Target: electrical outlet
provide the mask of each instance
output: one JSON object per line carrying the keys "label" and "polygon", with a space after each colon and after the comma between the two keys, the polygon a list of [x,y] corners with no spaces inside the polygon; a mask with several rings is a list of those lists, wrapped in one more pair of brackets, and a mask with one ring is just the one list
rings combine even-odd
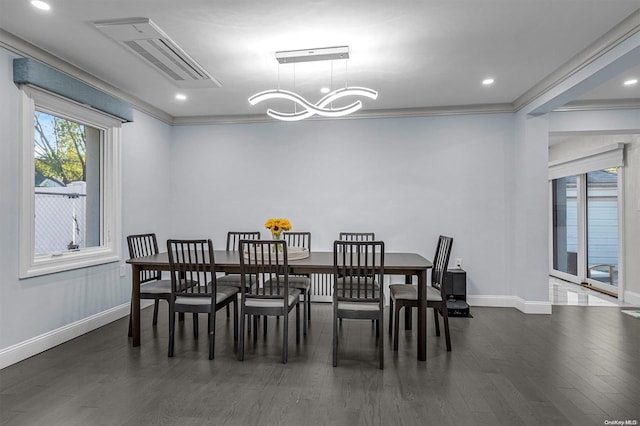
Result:
{"label": "electrical outlet", "polygon": [[462,267],[462,258],[456,258],[455,261],[455,266],[459,269],[463,268]]}
{"label": "electrical outlet", "polygon": [[126,266],[127,265],[123,264],[121,265],[120,266],[120,277],[125,277],[126,275]]}

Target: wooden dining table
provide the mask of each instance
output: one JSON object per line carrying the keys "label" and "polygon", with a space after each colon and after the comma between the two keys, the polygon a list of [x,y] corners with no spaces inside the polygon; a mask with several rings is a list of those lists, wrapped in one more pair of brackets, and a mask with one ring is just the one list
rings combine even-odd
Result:
{"label": "wooden dining table", "polygon": [[[417,358],[421,361],[426,361],[426,298],[427,270],[433,266],[431,261],[416,253],[397,253],[390,252],[385,253],[384,266],[386,275],[400,275],[405,276],[405,282],[410,283],[413,276],[417,276],[418,296],[418,335]],[[132,343],[134,347],[140,346],[140,270],[146,270],[170,271],[168,253],[163,252],[153,255],[128,259],[127,263],[132,266]],[[333,274],[333,252],[312,251],[307,258],[289,261],[289,267],[292,274]],[[215,250],[214,255],[215,268],[217,272],[232,273],[240,273],[240,265],[239,252],[233,251]]]}

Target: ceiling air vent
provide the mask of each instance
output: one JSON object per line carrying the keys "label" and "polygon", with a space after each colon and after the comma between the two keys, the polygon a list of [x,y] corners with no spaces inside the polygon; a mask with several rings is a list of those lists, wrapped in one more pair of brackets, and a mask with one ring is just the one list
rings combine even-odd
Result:
{"label": "ceiling air vent", "polygon": [[213,77],[174,42],[156,25],[149,18],[130,18],[115,20],[94,22],[95,27],[107,36],[121,44],[153,66],[178,87],[187,88],[221,87],[221,83]]}

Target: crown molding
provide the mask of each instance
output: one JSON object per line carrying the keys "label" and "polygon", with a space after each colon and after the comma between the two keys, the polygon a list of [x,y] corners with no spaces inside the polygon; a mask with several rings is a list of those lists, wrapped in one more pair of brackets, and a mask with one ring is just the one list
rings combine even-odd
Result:
{"label": "crown molding", "polygon": [[518,111],[567,79],[618,45],[634,35],[640,32],[640,9],[638,9],[590,45],[574,56],[559,68],[546,77],[513,101],[513,107],[515,111]]}
{"label": "crown molding", "polygon": [[167,124],[172,124],[173,117],[165,112],[135,97],[96,77],[92,74],[64,60],[59,58],[51,53],[20,38],[5,30],[0,28],[0,46],[20,56],[34,59],[47,65],[59,71],[76,78],[93,87],[129,103],[139,110]]}
{"label": "crown molding", "polygon": [[640,98],[634,98],[632,99],[623,99],[601,100],[580,100],[571,102],[554,110],[554,112],[581,111],[598,110],[608,110],[631,109],[640,109]]}
{"label": "crown molding", "polygon": [[[311,117],[303,121],[348,120],[361,119],[396,118],[415,117],[440,116],[482,114],[492,114],[511,113],[515,112],[511,104],[506,103],[502,104],[465,105],[455,106],[414,108],[384,109],[361,110],[356,113],[346,116],[333,118]],[[280,121],[270,118],[263,114],[254,114],[250,115],[222,116],[201,116],[179,117],[174,118],[171,124],[176,126],[195,125],[228,124],[265,123],[281,123]]]}

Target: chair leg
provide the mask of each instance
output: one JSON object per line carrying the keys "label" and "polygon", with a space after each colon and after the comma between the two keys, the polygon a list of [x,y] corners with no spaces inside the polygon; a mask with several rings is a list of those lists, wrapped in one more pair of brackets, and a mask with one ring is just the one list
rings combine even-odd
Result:
{"label": "chair leg", "polygon": [[[378,344],[379,348],[379,368],[382,369],[384,368],[384,348],[383,339],[384,341],[383,333],[381,333],[379,337],[379,339],[380,339]],[[382,328],[383,324],[383,317],[382,313],[380,319],[376,322],[381,323],[380,325]]]}
{"label": "chair leg", "polygon": [[288,316],[289,316],[287,311],[285,311],[284,314],[283,336],[282,360],[283,364],[286,364],[288,360],[288,323],[289,325]]}
{"label": "chair leg", "polygon": [[448,310],[446,306],[442,309],[443,311],[444,327],[447,351],[451,351],[451,344],[449,326],[448,314]]}
{"label": "chair leg", "polygon": [[257,331],[258,325],[257,323],[258,319],[258,315],[254,315],[252,316],[253,318],[253,339],[254,343],[257,342]]}
{"label": "chair leg", "polygon": [[305,298],[303,302],[303,333],[306,337],[307,333],[307,324],[308,300],[309,296],[308,291],[307,289],[304,294]]}
{"label": "chair leg", "polygon": [[244,329],[245,317],[244,310],[241,306],[240,311],[240,316],[239,320],[240,322],[239,327],[241,331],[238,337],[239,341],[238,356],[239,361],[243,361],[244,359],[244,346],[245,334]]}
{"label": "chair leg", "polygon": [[129,326],[128,329],[128,337],[132,337],[132,307],[130,304]]}
{"label": "chair leg", "polygon": [[264,316],[263,319],[263,336],[266,337],[267,333],[267,316]]}
{"label": "chair leg", "polygon": [[393,297],[390,297],[389,302],[389,335],[392,335],[393,331],[394,315],[394,304]]}
{"label": "chair leg", "polygon": [[232,301],[233,306],[234,324],[234,341],[237,342],[238,340],[239,325],[238,324],[238,308],[237,303],[238,305],[237,299],[236,299]]}
{"label": "chair leg", "polygon": [[[300,344],[300,303],[299,303],[297,304],[296,305],[296,344]],[[306,323],[306,308],[303,312],[303,319],[304,317],[303,323],[307,324]]]}
{"label": "chair leg", "polygon": [[193,325],[194,339],[198,339],[199,332],[198,321],[198,315],[197,313],[193,313]]}
{"label": "chair leg", "polygon": [[208,326],[209,330],[208,334],[209,338],[209,360],[214,360],[215,340],[215,312],[208,314]]}
{"label": "chair leg", "polygon": [[412,312],[409,306],[405,305],[405,330],[412,330]]}
{"label": "chair leg", "polygon": [[338,340],[338,323],[337,312],[335,312],[335,308],[334,307],[333,330],[333,367],[337,367],[337,360]]}
{"label": "chair leg", "polygon": [[[396,351],[398,350],[399,332],[399,314],[401,307],[402,309],[402,304],[396,303],[396,305],[395,309],[393,313],[394,319],[394,325],[393,346],[393,350]],[[407,309],[406,306],[405,309]]]}
{"label": "chair leg", "polygon": [[310,287],[307,293],[308,293],[305,297],[307,298],[308,296],[307,305],[307,317],[308,321],[311,321],[311,289]]}
{"label": "chair leg", "polygon": [[174,311],[170,309],[169,328],[169,338],[168,353],[168,357],[173,357],[174,351],[174,346],[175,324],[175,313]]}
{"label": "chair leg", "polygon": [[154,308],[153,321],[152,323],[154,326],[157,325],[158,314],[159,304],[159,300],[160,299],[156,298],[154,304]]}
{"label": "chair leg", "polygon": [[434,315],[434,322],[436,330],[436,336],[440,336],[439,319],[438,308],[434,307],[433,309]]}

